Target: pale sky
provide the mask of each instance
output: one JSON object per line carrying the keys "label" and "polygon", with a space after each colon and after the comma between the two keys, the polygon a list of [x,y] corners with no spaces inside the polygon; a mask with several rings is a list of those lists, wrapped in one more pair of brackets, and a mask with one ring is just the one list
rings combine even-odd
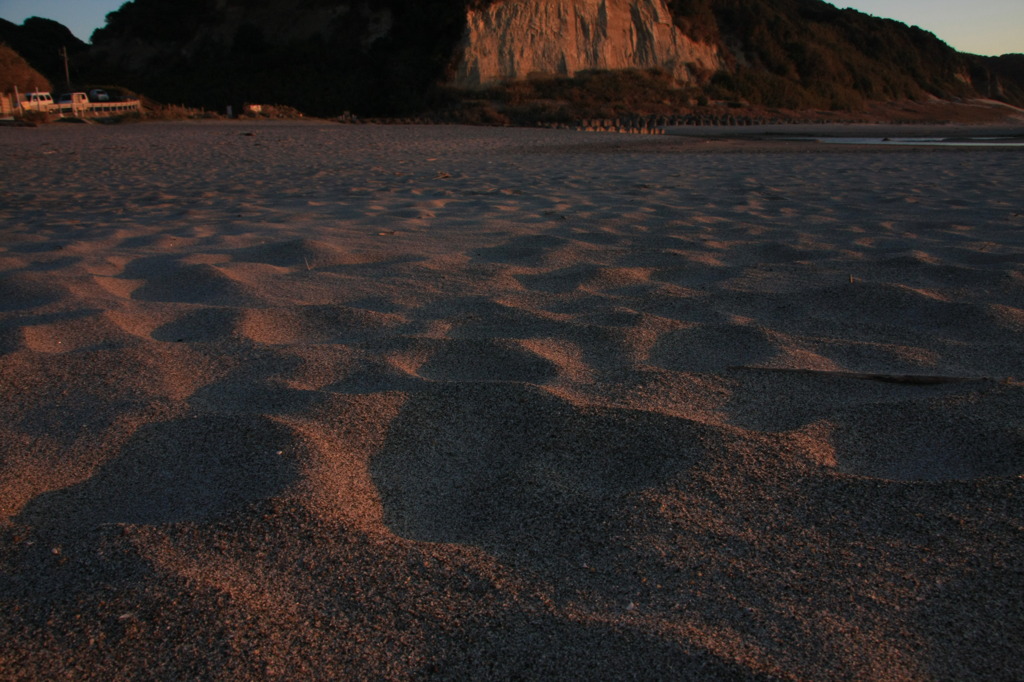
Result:
{"label": "pale sky", "polygon": [[[890,18],[928,30],[958,50],[982,55],[997,55],[1011,52],[1024,53],[1024,0],[975,0],[968,2],[961,0],[836,0],[831,3],[840,7],[849,7],[877,16]],[[124,0],[0,0],[0,18],[19,24],[28,16],[38,16],[55,20],[65,25],[82,40],[89,41],[93,30],[104,25],[106,14],[120,7]]]}

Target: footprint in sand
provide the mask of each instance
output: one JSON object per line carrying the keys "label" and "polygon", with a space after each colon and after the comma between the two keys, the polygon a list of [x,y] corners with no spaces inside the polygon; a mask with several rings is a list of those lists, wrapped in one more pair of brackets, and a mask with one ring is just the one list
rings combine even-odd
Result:
{"label": "footprint in sand", "polygon": [[255,305],[262,303],[266,299],[246,283],[235,279],[218,267],[207,264],[185,264],[174,258],[156,257],[134,261],[125,269],[124,276],[129,279],[143,280],[143,284],[131,292],[134,300],[232,306]]}
{"label": "footprint in sand", "polygon": [[915,481],[938,481],[971,480],[1024,474],[1024,419],[1005,420],[1007,414],[1022,414],[1021,400],[1006,396],[993,402],[1009,402],[1005,409],[988,409],[972,404],[949,405],[942,402],[868,405],[840,412],[832,420],[831,444],[835,451],[836,469],[844,473],[890,480]]}
{"label": "footprint in sand", "polygon": [[142,426],[115,457],[102,465],[90,478],[74,486],[40,495],[27,504],[19,516],[21,521],[83,528],[107,523],[154,524],[207,519],[275,495],[297,478],[294,456],[295,439],[288,429],[265,417],[204,415]]}
{"label": "footprint in sand", "polygon": [[38,272],[14,272],[0,274],[0,311],[22,310],[47,305],[68,296],[68,291],[54,282],[53,276]]}
{"label": "footprint in sand", "polygon": [[519,382],[542,383],[557,376],[559,367],[553,361],[526,348],[516,341],[501,339],[450,339],[444,341],[441,346],[416,372],[422,378],[435,381],[500,382]]}
{"label": "footprint in sand", "polygon": [[509,554],[517,553],[523,544],[565,546],[586,542],[580,533],[602,533],[602,522],[614,514],[625,494],[661,483],[693,466],[703,456],[701,442],[707,428],[695,422],[659,414],[623,409],[585,409],[531,386],[520,384],[443,384],[424,389],[413,396],[390,427],[387,441],[371,463],[371,472],[385,508],[385,520],[395,533],[420,541],[466,543]]}

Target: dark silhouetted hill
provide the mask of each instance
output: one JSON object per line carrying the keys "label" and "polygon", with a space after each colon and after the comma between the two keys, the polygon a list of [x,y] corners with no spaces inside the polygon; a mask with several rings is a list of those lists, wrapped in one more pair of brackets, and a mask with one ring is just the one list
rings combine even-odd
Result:
{"label": "dark silhouetted hill", "polygon": [[62,48],[66,48],[71,59],[69,71],[73,82],[81,78],[80,61],[90,47],[73,35],[67,27],[53,20],[36,17],[32,17],[25,20],[20,26],[8,21],[0,19],[0,42],[9,46],[58,88],[63,88],[66,80],[63,58],[60,53]]}
{"label": "dark silhouetted hill", "polygon": [[[632,35],[665,35],[643,24],[653,14],[667,14],[690,52],[669,51],[659,58],[678,62],[661,64],[632,53],[626,37],[599,25],[583,39],[557,31],[526,35],[522,26],[542,25],[552,2],[581,17],[592,8],[579,0],[192,0],[133,0],[108,16],[108,25],[94,33],[92,50],[76,59],[91,82],[118,83],[161,101],[217,109],[243,102],[286,104],[313,115],[334,115],[346,110],[369,116],[404,116],[484,99],[538,113],[608,110],[614,102],[640,113],[721,101],[738,106],[855,112],[879,102],[989,98],[1024,106],[1024,56],[991,58],[959,53],[925,30],[813,0],[607,0],[624,16],[634,16]],[[642,77],[619,78],[587,69],[568,72],[556,64],[575,63],[574,59],[556,59],[550,73],[531,73],[517,84],[469,86],[457,78],[462,59],[474,49],[473,41],[493,41],[485,45],[514,46],[485,66],[499,74],[508,70],[516,45],[560,55],[613,54]],[[53,80],[49,57],[66,37],[50,22],[31,26],[32,42],[23,37],[7,42]],[[704,54],[704,61],[679,65],[680,54]]]}

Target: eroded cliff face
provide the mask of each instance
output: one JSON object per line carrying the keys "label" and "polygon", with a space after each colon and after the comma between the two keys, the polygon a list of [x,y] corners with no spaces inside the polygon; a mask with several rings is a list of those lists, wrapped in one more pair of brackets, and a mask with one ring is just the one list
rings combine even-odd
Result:
{"label": "eroded cliff face", "polygon": [[571,76],[580,71],[591,69],[608,70],[659,67],[667,70],[684,82],[692,79],[695,71],[716,71],[721,65],[717,46],[692,41],[675,26],[665,0],[502,0],[482,10],[469,10],[468,24],[453,84],[463,88],[477,88],[503,80],[524,78],[534,73],[554,74]]}

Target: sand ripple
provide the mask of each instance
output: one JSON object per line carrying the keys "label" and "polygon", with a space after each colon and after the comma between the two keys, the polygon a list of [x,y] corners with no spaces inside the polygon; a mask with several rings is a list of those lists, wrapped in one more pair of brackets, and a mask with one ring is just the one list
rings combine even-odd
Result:
{"label": "sand ripple", "polygon": [[[0,668],[13,677],[451,678],[1012,679],[1024,677],[1019,651],[1024,462],[1024,209],[1018,202],[1023,157],[1010,150],[873,150],[703,138],[624,139],[550,131],[225,122],[0,130],[0,270]],[[968,381],[922,384],[892,378],[929,374]]]}

